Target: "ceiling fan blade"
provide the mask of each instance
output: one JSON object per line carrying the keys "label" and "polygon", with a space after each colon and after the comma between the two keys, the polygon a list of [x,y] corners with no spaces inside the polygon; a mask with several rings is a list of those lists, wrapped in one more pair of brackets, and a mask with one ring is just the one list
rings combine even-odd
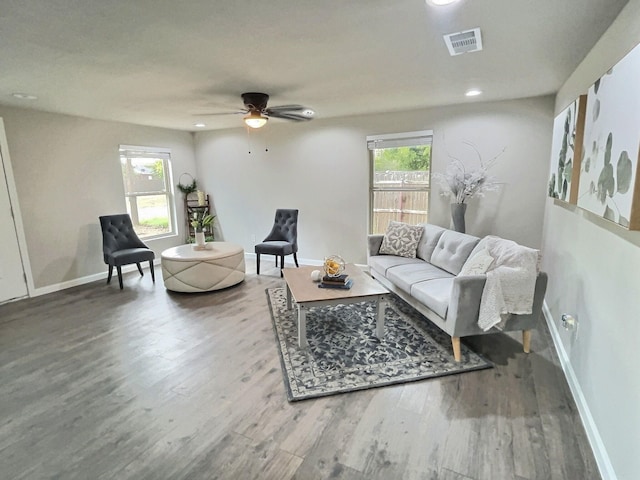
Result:
{"label": "ceiling fan blade", "polygon": [[293,111],[310,110],[309,108],[302,105],[296,104],[291,104],[289,105],[281,105],[270,107],[269,107],[265,110],[269,111]]}
{"label": "ceiling fan blade", "polygon": [[192,115],[199,116],[212,116],[229,115],[242,114],[246,114],[250,112],[247,110],[239,110],[241,111],[226,112],[206,113],[200,113],[194,114]]}
{"label": "ceiling fan blade", "polygon": [[302,121],[309,121],[313,119],[313,115],[305,114],[301,112],[285,111],[280,112],[278,111],[270,111],[265,113],[270,117],[276,118],[280,118],[288,120],[301,122]]}

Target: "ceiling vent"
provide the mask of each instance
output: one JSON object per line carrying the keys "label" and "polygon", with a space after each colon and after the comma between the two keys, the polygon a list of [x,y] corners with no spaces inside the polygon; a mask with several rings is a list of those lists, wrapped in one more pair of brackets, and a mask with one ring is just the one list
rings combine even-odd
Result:
{"label": "ceiling vent", "polygon": [[474,52],[482,50],[482,42],[480,28],[473,29],[459,32],[445,35],[443,37],[451,56],[460,55],[458,54]]}

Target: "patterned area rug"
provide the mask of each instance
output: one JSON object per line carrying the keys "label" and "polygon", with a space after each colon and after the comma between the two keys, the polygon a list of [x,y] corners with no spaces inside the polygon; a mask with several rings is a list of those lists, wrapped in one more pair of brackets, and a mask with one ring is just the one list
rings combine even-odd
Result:
{"label": "patterned area rug", "polygon": [[274,330],[279,349],[285,384],[289,401],[294,401],[466,372],[480,369],[491,368],[492,364],[462,344],[462,359],[459,364],[454,361],[450,337],[395,295],[389,294],[385,318],[385,337],[381,340],[375,336],[375,302],[365,302],[349,305],[341,305],[311,309],[307,315],[307,336],[309,343],[309,349],[299,349],[297,339],[297,309],[294,301],[291,310],[286,310],[286,294],[284,288],[266,289],[270,307]]}

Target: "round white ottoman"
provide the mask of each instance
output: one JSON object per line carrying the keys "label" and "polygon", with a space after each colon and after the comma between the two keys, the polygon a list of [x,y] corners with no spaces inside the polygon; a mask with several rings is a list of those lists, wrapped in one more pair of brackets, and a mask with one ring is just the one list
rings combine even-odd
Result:
{"label": "round white ottoman", "polygon": [[179,292],[203,292],[221,289],[243,282],[245,274],[245,261],[243,248],[236,244],[225,242],[212,242],[207,244],[207,250],[194,250],[193,245],[189,244],[170,248],[162,252],[161,261],[164,284],[166,289]]}

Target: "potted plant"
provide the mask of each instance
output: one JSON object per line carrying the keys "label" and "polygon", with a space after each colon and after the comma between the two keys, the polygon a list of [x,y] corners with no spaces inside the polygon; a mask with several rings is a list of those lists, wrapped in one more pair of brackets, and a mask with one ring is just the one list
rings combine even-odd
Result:
{"label": "potted plant", "polygon": [[194,211],[192,215],[191,224],[195,231],[196,245],[201,247],[205,245],[205,240],[204,229],[212,225],[215,218],[216,217],[203,210],[198,211]]}

